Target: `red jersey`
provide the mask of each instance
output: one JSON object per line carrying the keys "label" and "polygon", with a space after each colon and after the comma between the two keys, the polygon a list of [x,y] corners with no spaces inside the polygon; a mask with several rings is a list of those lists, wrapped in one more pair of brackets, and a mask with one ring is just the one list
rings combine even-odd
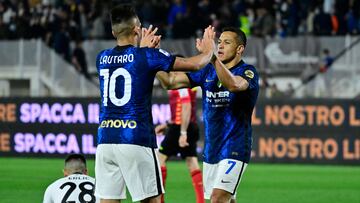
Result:
{"label": "red jersey", "polygon": [[179,125],[181,124],[181,117],[182,103],[187,103],[191,102],[191,115],[190,122],[192,123],[196,123],[196,89],[184,88],[182,89],[174,90],[170,90],[168,91],[169,95],[170,106],[171,112],[171,123]]}

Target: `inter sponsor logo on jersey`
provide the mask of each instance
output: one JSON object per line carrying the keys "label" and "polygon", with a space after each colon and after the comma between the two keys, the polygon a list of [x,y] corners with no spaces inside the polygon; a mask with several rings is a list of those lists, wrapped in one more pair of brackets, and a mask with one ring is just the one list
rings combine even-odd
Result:
{"label": "inter sponsor logo on jersey", "polygon": [[133,120],[125,120],[117,119],[115,120],[106,120],[102,121],[99,127],[100,128],[128,128],[133,129],[137,127],[137,122]]}
{"label": "inter sponsor logo on jersey", "polygon": [[229,97],[229,91],[224,91],[214,92],[206,91],[206,96],[209,98],[222,98]]}

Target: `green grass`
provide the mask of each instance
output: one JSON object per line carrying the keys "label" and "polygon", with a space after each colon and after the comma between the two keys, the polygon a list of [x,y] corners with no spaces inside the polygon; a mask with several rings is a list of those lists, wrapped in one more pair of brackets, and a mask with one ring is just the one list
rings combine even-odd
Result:
{"label": "green grass", "polygon": [[[342,166],[327,166],[271,164],[250,164],[247,169],[238,190],[237,203],[245,202],[248,203],[360,203],[360,167]],[[4,158],[0,158],[0,203],[38,203],[42,201],[43,194],[47,186],[62,175],[63,159]],[[190,178],[184,162],[169,162],[168,167],[168,176],[166,192],[166,199],[168,203],[193,203],[195,200]],[[90,175],[94,176],[94,161],[89,159],[88,164]],[[132,201],[128,200],[123,202],[128,203]]]}

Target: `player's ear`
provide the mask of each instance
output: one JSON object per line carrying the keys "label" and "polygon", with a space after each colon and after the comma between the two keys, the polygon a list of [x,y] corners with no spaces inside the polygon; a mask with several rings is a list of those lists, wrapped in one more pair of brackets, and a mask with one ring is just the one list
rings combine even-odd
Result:
{"label": "player's ear", "polygon": [[141,27],[139,26],[135,26],[133,30],[136,35],[138,35],[139,38],[143,37],[141,35]]}
{"label": "player's ear", "polygon": [[83,169],[83,174],[88,175],[88,170],[86,168],[84,171]]}
{"label": "player's ear", "polygon": [[243,53],[243,52],[245,48],[246,47],[242,44],[240,44],[239,46],[238,44],[237,50],[236,50],[238,55]]}
{"label": "player's ear", "polygon": [[64,178],[65,177],[69,175],[69,174],[67,170],[65,169],[63,169]]}
{"label": "player's ear", "polygon": [[117,39],[117,36],[116,36],[114,31],[112,31],[112,35],[115,36],[113,37]]}

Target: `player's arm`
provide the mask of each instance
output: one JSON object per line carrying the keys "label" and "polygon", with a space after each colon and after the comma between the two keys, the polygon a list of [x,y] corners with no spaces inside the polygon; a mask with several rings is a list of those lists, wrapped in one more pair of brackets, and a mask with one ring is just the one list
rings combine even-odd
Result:
{"label": "player's arm", "polygon": [[163,135],[167,127],[167,124],[159,124],[161,125],[157,125],[155,128],[155,134],[158,135]]}
{"label": "player's arm", "polygon": [[201,53],[200,54],[192,57],[186,58],[180,57],[176,57],[173,67],[172,71],[194,71],[199,70],[210,62],[213,52],[211,51],[207,52]]}
{"label": "player's arm", "polygon": [[[188,142],[187,141],[187,131],[189,124],[191,116],[191,100],[190,95],[188,91],[188,89],[181,89],[183,90],[178,90],[180,91],[184,91],[184,94],[182,96],[182,93],[180,92],[179,93],[181,97],[184,96],[181,99],[181,103],[182,107],[181,112],[181,121],[180,130],[179,145],[180,147],[184,147],[189,146]],[[186,92],[187,94],[188,95],[184,95]]]}
{"label": "player's arm", "polygon": [[245,91],[249,86],[249,84],[247,80],[240,76],[233,75],[226,67],[221,61],[216,58],[217,59],[214,59],[213,63],[215,67],[217,75],[223,86],[229,90],[230,92],[234,92]]}
{"label": "player's arm", "polygon": [[178,89],[188,87],[190,87],[190,81],[187,75],[183,72],[170,72],[168,73],[163,71],[159,71],[156,75],[157,79],[160,81],[161,85],[164,89]]}
{"label": "player's arm", "polygon": [[176,57],[172,70],[177,71],[194,71],[199,70],[203,67],[209,63],[216,49],[215,40],[214,42],[215,36],[215,34],[214,27],[210,26],[205,29],[205,30],[203,34],[203,38],[201,39],[197,39],[196,43],[196,47],[200,52],[200,54],[192,57],[184,58],[180,57]]}

